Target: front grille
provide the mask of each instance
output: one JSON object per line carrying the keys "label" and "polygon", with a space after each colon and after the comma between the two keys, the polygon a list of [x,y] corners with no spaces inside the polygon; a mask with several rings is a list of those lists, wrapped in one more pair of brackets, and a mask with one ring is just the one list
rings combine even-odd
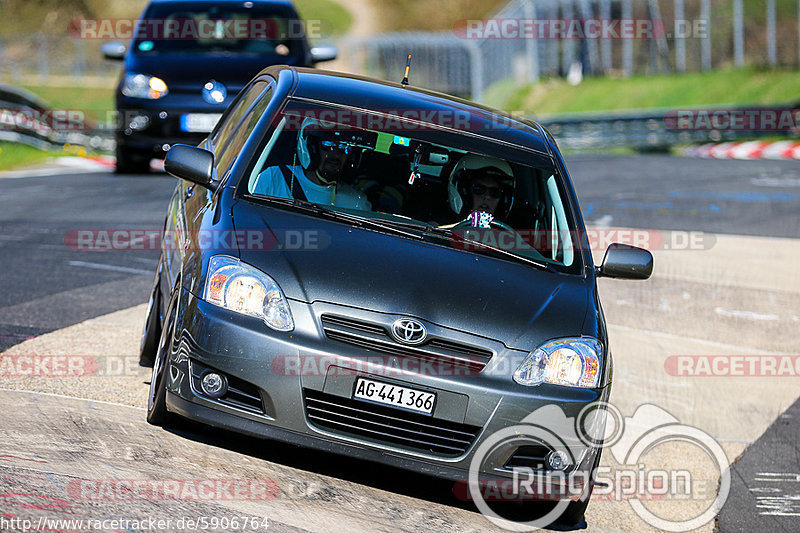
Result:
{"label": "front grille", "polygon": [[435,419],[430,416],[332,395],[304,388],[306,414],[309,421],[316,426],[340,434],[368,439],[379,444],[391,444],[414,450],[445,456],[459,456],[464,454],[472,444],[481,428],[476,426]]}
{"label": "front grille", "polygon": [[201,379],[205,372],[211,369],[194,360],[190,360],[190,366],[192,381],[192,388],[196,394],[208,400],[230,407],[238,409],[255,414],[263,415],[266,413],[260,393],[257,387],[238,378],[216,370],[213,370],[218,373],[224,374],[228,382],[228,388],[226,394],[219,398],[211,398],[207,397],[202,393],[201,384]]}
{"label": "front grille", "polygon": [[475,373],[481,372],[493,355],[491,350],[432,336],[421,345],[409,346],[398,343],[391,337],[387,328],[382,325],[335,315],[325,314],[321,318],[323,329],[327,338],[377,352],[407,357],[415,357],[423,360],[463,367]]}

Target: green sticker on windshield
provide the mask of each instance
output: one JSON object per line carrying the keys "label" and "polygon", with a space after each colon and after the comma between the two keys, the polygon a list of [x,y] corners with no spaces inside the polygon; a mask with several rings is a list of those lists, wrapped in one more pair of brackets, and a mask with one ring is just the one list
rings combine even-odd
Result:
{"label": "green sticker on windshield", "polygon": [[143,52],[147,52],[151,51],[154,47],[154,43],[151,41],[143,41],[138,44],[138,49]]}

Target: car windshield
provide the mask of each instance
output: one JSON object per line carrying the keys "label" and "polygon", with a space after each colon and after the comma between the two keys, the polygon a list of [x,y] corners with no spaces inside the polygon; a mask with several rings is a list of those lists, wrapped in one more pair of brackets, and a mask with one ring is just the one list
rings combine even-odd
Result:
{"label": "car windshield", "polygon": [[293,56],[303,52],[299,42],[303,37],[302,24],[286,6],[261,4],[250,2],[227,4],[195,2],[153,4],[138,24],[133,50],[139,54],[177,53],[186,54],[230,53],[239,54],[272,54],[282,56]]}
{"label": "car windshield", "polygon": [[[499,156],[491,142],[482,142],[480,152],[474,149],[475,141],[463,144],[457,142],[467,136],[450,133],[440,138],[448,143],[432,141],[430,131],[424,137],[375,123],[368,127],[315,118],[288,110],[275,119],[276,127],[267,137],[247,178],[247,193],[253,197],[268,199],[285,199],[282,204],[298,206],[329,216],[333,213],[352,221],[356,217],[372,227],[383,227],[478,253],[489,253],[565,272],[578,272],[580,263],[574,242],[575,224],[562,191],[559,178],[548,158],[526,158],[542,162],[542,166],[532,166]],[[526,161],[524,151],[518,158]]]}

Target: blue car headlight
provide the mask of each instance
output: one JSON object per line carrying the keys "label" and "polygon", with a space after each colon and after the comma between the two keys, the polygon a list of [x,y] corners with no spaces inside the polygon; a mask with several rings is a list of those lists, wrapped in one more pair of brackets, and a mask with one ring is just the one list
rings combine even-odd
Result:
{"label": "blue car headlight", "polygon": [[293,318],[287,301],[278,284],[270,277],[257,269],[230,256],[218,255],[210,258],[203,299],[210,303],[229,310],[262,319],[271,329],[284,332],[293,330],[294,326]]}
{"label": "blue car headlight", "polygon": [[553,384],[584,388],[597,388],[600,380],[600,362],[604,354],[603,345],[596,339],[589,337],[559,339],[547,342],[526,357],[513,374],[514,381],[522,385],[533,386],[546,382]]}

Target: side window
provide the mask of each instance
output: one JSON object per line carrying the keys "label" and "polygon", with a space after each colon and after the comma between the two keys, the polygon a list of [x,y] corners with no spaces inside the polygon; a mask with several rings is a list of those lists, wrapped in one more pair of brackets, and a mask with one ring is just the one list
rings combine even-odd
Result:
{"label": "side window", "polygon": [[253,127],[245,128],[243,121],[255,123],[251,117],[259,108],[262,113],[271,98],[272,89],[265,90],[269,84],[264,81],[258,81],[249,87],[226,117],[224,123],[220,124],[218,130],[213,133],[210,140],[213,145],[215,154],[217,177],[223,177]]}

